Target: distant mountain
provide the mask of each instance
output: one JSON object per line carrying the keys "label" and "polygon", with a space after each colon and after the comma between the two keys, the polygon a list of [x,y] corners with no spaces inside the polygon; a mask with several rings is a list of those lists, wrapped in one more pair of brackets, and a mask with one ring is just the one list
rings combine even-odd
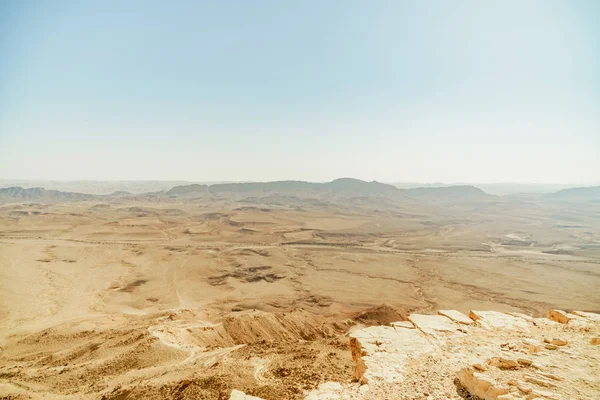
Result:
{"label": "distant mountain", "polygon": [[317,183],[301,181],[284,181],[262,182],[233,183],[215,184],[209,186],[199,185],[188,185],[175,187],[167,192],[168,195],[175,195],[179,196],[191,193],[207,192],[211,194],[221,194],[234,193],[252,195],[264,195],[279,194],[277,195],[320,194],[327,193],[345,195],[384,195],[397,194],[401,191],[392,185],[385,184],[374,181],[368,182],[351,178],[340,178],[331,182],[323,183]]}
{"label": "distant mountain", "polygon": [[133,194],[129,192],[125,191],[114,191],[114,192],[105,196],[112,197],[126,197],[133,196]]}
{"label": "distant mountain", "polygon": [[407,195],[411,197],[428,198],[459,199],[458,198],[467,200],[478,199],[489,197],[493,197],[477,187],[469,185],[462,185],[458,186],[436,187],[427,187],[407,189],[406,190]]}
{"label": "distant mountain", "polygon": [[39,187],[26,189],[19,187],[10,187],[8,188],[0,188],[0,200],[5,201],[25,201],[48,202],[58,202],[75,201],[90,200],[96,198],[97,196],[87,194],[71,192],[64,192],[56,190],[47,190]]}
{"label": "distant mountain", "polygon": [[556,192],[548,194],[544,197],[551,200],[581,200],[585,201],[590,200],[600,200],[600,186],[593,186],[589,187],[580,187],[565,189]]}
{"label": "distant mountain", "polygon": [[203,195],[208,194],[208,186],[201,184],[191,184],[185,185],[175,186],[165,193],[168,195],[182,196],[197,195]]}
{"label": "distant mountain", "polygon": [[300,181],[288,181],[233,183],[223,183],[210,185],[194,184],[174,186],[169,191],[153,192],[141,194],[134,194],[123,191],[117,191],[107,195],[96,195],[45,189],[40,187],[32,188],[13,187],[5,188],[0,188],[0,201],[5,202],[24,201],[47,202],[58,202],[111,199],[132,199],[159,200],[166,196],[170,197],[193,198],[211,195],[222,196],[235,196],[248,200],[270,198],[290,199],[295,198],[299,201],[304,199],[313,199],[321,201],[333,201],[337,199],[359,199],[363,202],[369,203],[377,198],[381,200],[392,201],[409,198],[448,202],[478,200],[494,197],[473,186],[428,187],[424,188],[400,189],[392,185],[373,181],[369,182],[351,178],[341,178],[325,183],[319,183]]}
{"label": "distant mountain", "polygon": [[364,194],[396,194],[401,193],[399,189],[392,185],[382,183],[375,181],[368,182],[351,178],[340,178],[331,182],[323,184],[323,186],[326,190],[341,191],[345,191]]}
{"label": "distant mountain", "polygon": [[273,181],[271,182],[252,182],[236,183],[214,184],[209,186],[208,189],[211,194],[226,193],[241,193],[258,192],[267,193],[271,192],[284,193],[306,190],[316,190],[321,184],[302,181]]}
{"label": "distant mountain", "polygon": [[456,186],[432,187],[405,189],[400,189],[393,185],[373,181],[369,182],[352,178],[340,178],[330,182],[320,183],[301,181],[281,181],[214,184],[209,186],[199,185],[187,185],[174,187],[166,193],[170,195],[183,196],[190,193],[202,193],[207,192],[214,195],[241,194],[248,196],[260,197],[277,195],[284,196],[300,196],[307,197],[327,195],[351,197],[364,196],[408,197],[450,200],[462,199],[467,200],[480,199],[488,197],[492,197],[480,189],[470,185]]}
{"label": "distant mountain", "polygon": [[297,200],[311,198],[325,200],[338,197],[348,199],[362,197],[364,202],[373,197],[395,199],[403,198],[424,199],[431,201],[449,202],[483,200],[497,197],[488,194],[476,187],[468,185],[401,189],[393,185],[374,181],[370,182],[352,178],[339,178],[329,182],[321,183],[298,181],[253,182],[214,184],[209,186],[199,185],[188,185],[175,187],[166,193],[172,196],[184,197],[190,193],[202,193],[206,190],[210,195],[244,195],[247,199],[252,198],[257,199],[276,196],[293,197]]}
{"label": "distant mountain", "polygon": [[67,181],[37,180],[0,179],[0,188],[16,187],[29,188],[41,187],[47,190],[53,190],[98,195],[108,195],[120,191],[125,191],[135,195],[151,192],[156,192],[165,191],[177,185],[186,185],[194,182],[184,181],[99,181],[89,180]]}

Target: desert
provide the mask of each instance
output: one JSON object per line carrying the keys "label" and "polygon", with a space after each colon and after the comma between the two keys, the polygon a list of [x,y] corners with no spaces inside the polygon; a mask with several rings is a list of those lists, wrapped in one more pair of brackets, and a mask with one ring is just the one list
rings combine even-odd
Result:
{"label": "desert", "polygon": [[[364,331],[413,322],[434,341],[451,342],[414,315],[434,316],[445,309],[467,316],[475,309],[522,316],[523,321],[545,320],[549,310],[600,313],[600,217],[595,190],[568,190],[536,196],[492,195],[472,186],[402,190],[392,185],[346,178],[327,183],[281,182],[178,186],[154,192],[100,194],[12,187],[0,189],[0,397],[10,399],[228,399],[234,391],[265,399],[344,398],[390,398],[389,390],[370,384],[373,393],[361,392],[350,342]],[[439,383],[440,393],[417,389],[392,398],[466,398],[468,379],[458,386]],[[478,342],[493,341],[482,319],[469,328]],[[598,366],[598,346],[589,346],[593,361],[580,363],[582,378]],[[591,381],[578,398],[595,398],[600,392],[598,381]],[[448,362],[423,370],[434,383]],[[581,344],[599,336],[592,318]],[[467,354],[473,343],[460,337],[457,354]],[[344,391],[326,391],[331,384],[346,385]],[[505,341],[523,340],[510,330]],[[565,336],[556,325],[547,335]],[[454,382],[458,368],[443,379]]]}
{"label": "desert", "polygon": [[300,1],[180,0],[76,1],[0,0],[0,400],[600,400],[600,14],[600,1],[488,1],[468,0]]}

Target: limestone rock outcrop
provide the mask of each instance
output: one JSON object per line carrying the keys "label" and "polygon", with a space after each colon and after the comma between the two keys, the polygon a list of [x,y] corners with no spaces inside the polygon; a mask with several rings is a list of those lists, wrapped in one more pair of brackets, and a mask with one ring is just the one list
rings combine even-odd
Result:
{"label": "limestone rock outcrop", "polygon": [[436,315],[411,314],[406,321],[392,323],[388,326],[375,326],[353,331],[349,334],[351,350],[355,363],[354,378],[358,383],[328,383],[307,394],[306,399],[314,400],[323,399],[464,399],[470,396],[485,400],[552,399],[600,399],[600,338],[600,314],[578,311],[568,312],[552,309],[546,318],[533,318],[524,314],[489,311],[470,311],[469,316],[453,310],[442,310]]}

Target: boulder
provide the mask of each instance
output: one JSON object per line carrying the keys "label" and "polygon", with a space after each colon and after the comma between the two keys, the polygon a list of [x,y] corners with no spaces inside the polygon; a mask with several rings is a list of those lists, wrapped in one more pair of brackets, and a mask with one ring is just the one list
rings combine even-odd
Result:
{"label": "boulder", "polygon": [[548,319],[562,324],[566,324],[571,320],[573,319],[569,314],[564,311],[560,310],[550,310],[547,315]]}
{"label": "boulder", "polygon": [[460,382],[468,391],[471,394],[478,397],[483,400],[496,400],[503,395],[509,394],[510,388],[506,385],[499,384],[491,377],[483,373],[475,371],[472,367],[462,368],[457,374],[457,377]]}

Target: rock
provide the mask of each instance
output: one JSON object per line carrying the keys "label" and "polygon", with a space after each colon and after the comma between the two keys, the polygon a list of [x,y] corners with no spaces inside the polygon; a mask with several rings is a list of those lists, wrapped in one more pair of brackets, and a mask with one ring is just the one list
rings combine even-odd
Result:
{"label": "rock", "polygon": [[564,346],[568,344],[568,343],[566,340],[558,338],[548,339],[549,338],[544,338],[544,342],[556,346]]}
{"label": "rock", "polygon": [[523,398],[521,397],[511,393],[507,393],[509,394],[504,394],[497,397],[496,399],[499,400],[519,400]]}
{"label": "rock", "polygon": [[527,384],[527,383],[520,381],[518,381],[516,385],[517,389],[522,392],[526,394],[527,394],[531,393],[533,389],[532,386]]}
{"label": "rock", "polygon": [[232,400],[264,400],[258,397],[247,395],[243,392],[234,389],[231,393],[229,399]]}
{"label": "rock", "polygon": [[523,342],[526,350],[529,354],[536,353],[543,351],[544,347],[543,344],[533,339],[524,339]]}
{"label": "rock", "polygon": [[510,388],[504,385],[500,385],[491,377],[482,373],[476,372],[473,368],[469,367],[461,369],[457,374],[457,377],[461,384],[468,390],[470,394],[477,396],[484,400],[496,400],[499,396],[507,394],[510,392]]}
{"label": "rock", "polygon": [[556,400],[560,399],[560,396],[552,392],[544,390],[534,389],[533,389],[530,395],[527,396],[527,399],[531,399],[542,398]]}
{"label": "rock", "polygon": [[408,318],[409,321],[413,323],[416,327],[424,333],[432,336],[436,337],[440,336],[440,332],[457,332],[457,327],[456,323],[446,317],[439,315],[431,315],[411,314]]}
{"label": "rock", "polygon": [[516,312],[507,312],[506,314],[513,316],[522,318],[531,323],[535,323],[535,318],[525,314]]}
{"label": "rock", "polygon": [[570,320],[574,319],[568,315],[569,314],[564,311],[560,310],[550,310],[547,315],[548,319],[563,324],[567,324]]}
{"label": "rock", "polygon": [[496,357],[489,360],[488,359],[488,364],[502,369],[517,369],[520,367],[519,363],[515,360],[508,359],[501,357]]}
{"label": "rock", "polygon": [[415,326],[409,321],[401,321],[397,322],[392,322],[391,325],[392,326],[396,328],[402,328],[411,329],[415,329]]}
{"label": "rock", "polygon": [[538,375],[555,380],[560,381],[561,381],[564,379],[552,373],[547,373],[538,371],[537,374]]}
{"label": "rock", "polygon": [[552,381],[542,376],[530,374],[525,374],[524,376],[524,380],[530,383],[532,383],[540,386],[552,388],[557,387],[557,385]]}
{"label": "rock", "polygon": [[497,399],[501,396],[506,395],[510,392],[510,388],[506,385],[494,385],[487,389],[486,395],[488,396],[492,399]]}
{"label": "rock", "polygon": [[[600,323],[592,318],[564,313],[570,320],[565,324],[546,318],[528,319],[519,315],[482,311],[471,311],[475,322],[468,326],[444,315],[410,315],[411,325],[406,322],[393,323],[389,326],[371,327],[354,331],[350,335],[355,368],[355,378],[364,384],[342,383],[343,393],[339,394],[340,387],[325,388],[307,400],[342,399],[353,400],[398,399],[403,398],[428,399],[456,398],[454,379],[458,379],[466,391],[467,398],[478,398],[484,400],[515,400],[534,399],[541,400],[579,398],[600,399],[600,387],[596,385],[597,377],[596,367],[600,361],[600,354],[587,343],[593,337],[593,343],[600,344]],[[464,333],[457,332],[460,326],[465,329]],[[534,338],[544,339],[544,343]]]}
{"label": "rock", "polygon": [[395,329],[394,327],[374,326],[350,333],[350,344],[353,358],[355,362],[355,379],[362,383],[369,383],[372,379],[389,383],[397,382],[403,379],[406,361],[410,358],[433,352],[435,348],[419,329]]}
{"label": "rock", "polygon": [[486,365],[483,363],[475,363],[471,366],[476,369],[483,372],[484,371],[486,371],[488,369]]}
{"label": "rock", "polygon": [[334,382],[326,382],[319,385],[317,389],[310,392],[305,398],[305,400],[336,400],[342,398],[344,387],[340,383]]}
{"label": "rock", "polygon": [[469,314],[469,317],[481,325],[490,329],[502,329],[515,330],[528,331],[528,322],[523,318],[495,311],[476,311],[472,310]]}
{"label": "rock", "polygon": [[529,359],[522,358],[518,358],[517,361],[520,364],[524,366],[531,366],[533,363],[533,361]]}
{"label": "rock", "polygon": [[564,339],[558,338],[553,338],[550,342],[550,344],[552,344],[556,346],[566,346],[568,343],[568,341]]}
{"label": "rock", "polygon": [[600,314],[596,313],[587,312],[579,311],[573,311],[572,314],[577,316],[582,317],[589,320],[597,322],[600,322]]}
{"label": "rock", "polygon": [[464,314],[458,311],[454,310],[440,310],[439,309],[438,314],[446,317],[457,323],[468,325],[472,325],[474,322],[473,320]]}
{"label": "rock", "polygon": [[591,339],[591,344],[594,345],[600,345],[600,337],[595,337]]}

